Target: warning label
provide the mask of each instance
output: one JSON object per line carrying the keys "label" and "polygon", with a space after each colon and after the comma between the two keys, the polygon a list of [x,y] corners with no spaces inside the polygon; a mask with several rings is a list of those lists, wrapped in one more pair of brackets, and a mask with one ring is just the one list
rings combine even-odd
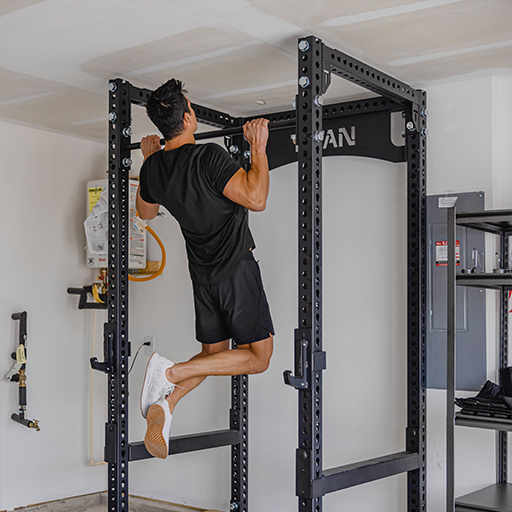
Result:
{"label": "warning label", "polygon": [[[447,266],[448,258],[448,241],[436,241],[436,266]],[[455,257],[457,266],[460,266],[460,242],[458,239],[456,242]]]}
{"label": "warning label", "polygon": [[96,187],[92,188],[88,188],[89,205],[89,213],[92,213],[91,212],[96,205],[98,201],[100,196],[104,189],[103,187]]}

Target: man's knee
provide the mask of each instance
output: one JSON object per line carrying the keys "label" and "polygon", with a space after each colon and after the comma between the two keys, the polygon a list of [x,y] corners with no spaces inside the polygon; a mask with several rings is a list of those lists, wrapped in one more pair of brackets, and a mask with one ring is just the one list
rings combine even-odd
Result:
{"label": "man's knee", "polygon": [[259,362],[256,373],[263,373],[268,370],[270,363],[271,356],[270,356],[263,358],[259,359]]}
{"label": "man's knee", "polygon": [[256,363],[254,373],[262,373],[266,371],[269,367],[273,351],[273,337],[272,335],[267,339],[257,342],[251,344],[251,348],[252,352],[256,355]]}

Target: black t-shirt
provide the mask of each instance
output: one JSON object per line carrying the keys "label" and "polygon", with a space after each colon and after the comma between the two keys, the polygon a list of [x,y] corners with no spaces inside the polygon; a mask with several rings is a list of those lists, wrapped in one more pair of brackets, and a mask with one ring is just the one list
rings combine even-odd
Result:
{"label": "black t-shirt", "polygon": [[220,145],[212,143],[206,144],[186,144],[176,149],[167,151],[158,151],[146,159],[140,173],[140,195],[145,202],[162,204],[178,221],[185,239],[191,278],[193,282],[200,284],[211,284],[219,282],[231,276],[242,258],[255,244],[248,226],[248,215],[246,209],[223,195],[224,187],[240,167]]}

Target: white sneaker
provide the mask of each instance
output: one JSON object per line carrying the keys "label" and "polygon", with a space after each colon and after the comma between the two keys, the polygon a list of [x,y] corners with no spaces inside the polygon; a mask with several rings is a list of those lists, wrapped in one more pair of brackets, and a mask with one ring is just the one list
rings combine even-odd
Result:
{"label": "white sneaker", "polygon": [[162,398],[164,398],[174,391],[176,385],[168,381],[165,375],[166,369],[172,367],[175,363],[165,358],[154,352],[151,357],[147,366],[142,389],[140,402],[141,412],[146,419],[148,408]]}
{"label": "white sneaker", "polygon": [[167,400],[161,399],[149,407],[147,413],[147,430],[144,441],[146,448],[150,454],[156,457],[164,459],[168,457],[169,443],[169,437],[172,419],[172,415]]}

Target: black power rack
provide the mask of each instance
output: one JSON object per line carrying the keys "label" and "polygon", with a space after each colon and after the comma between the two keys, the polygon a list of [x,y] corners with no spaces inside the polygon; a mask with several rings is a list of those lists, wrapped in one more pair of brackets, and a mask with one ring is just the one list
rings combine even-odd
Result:
{"label": "black power rack", "polygon": [[[298,512],[322,512],[322,496],[328,493],[404,472],[408,473],[407,511],[425,511],[426,445],[426,407],[425,386],[426,364],[425,337],[426,259],[426,94],[328,46],[313,35],[298,41],[298,90],[295,109],[267,115],[271,122],[268,152],[270,169],[298,160],[299,176],[299,305],[299,327],[295,333],[295,374],[285,371],[285,382],[299,390],[299,444],[296,456],[296,492],[299,499]],[[331,155],[367,156],[394,162],[407,162],[408,215],[408,374],[406,447],[403,452],[326,470],[322,467],[322,371],[326,366],[326,355],[322,348],[322,157]],[[114,79],[109,84],[109,265],[108,321],[104,326],[104,361],[91,360],[92,367],[108,374],[108,421],[106,425],[105,459],[108,464],[108,511],[128,512],[128,462],[150,458],[142,442],[128,444],[128,358],[131,352],[128,337],[128,262],[129,219],[128,182],[131,165],[130,152],[141,145],[131,142],[131,105],[144,106],[152,91],[135,87],[123,79]],[[232,405],[230,413],[230,429],[170,438],[169,455],[223,446],[232,446],[232,478],[231,511],[248,512],[248,377],[243,375],[232,377]],[[199,122],[215,127],[217,131],[197,134],[197,140],[223,136],[232,157],[245,169],[250,165],[250,149],[242,134],[242,124],[250,118],[240,118],[192,103]],[[367,100],[323,105],[323,95],[330,85],[332,73],[380,95]],[[405,147],[391,144],[391,115],[400,111],[405,120]]]}

